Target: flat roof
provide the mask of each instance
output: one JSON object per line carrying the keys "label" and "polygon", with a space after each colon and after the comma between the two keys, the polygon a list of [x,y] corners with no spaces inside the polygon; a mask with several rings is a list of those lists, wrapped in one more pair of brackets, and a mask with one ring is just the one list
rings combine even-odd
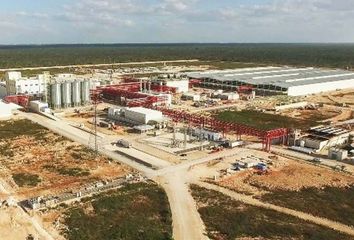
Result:
{"label": "flat roof", "polygon": [[130,107],[132,108],[127,108],[126,110],[134,112],[136,112],[148,115],[149,114],[159,114],[162,112],[155,110],[142,107]]}
{"label": "flat roof", "polygon": [[319,83],[333,82],[346,80],[350,80],[354,82],[354,72],[350,71],[335,69],[321,69],[309,67],[307,68],[300,68],[288,67],[269,67],[247,68],[242,69],[199,72],[186,73],[188,77],[200,79],[202,78],[207,79],[213,79],[220,82],[238,82],[246,84],[259,85],[272,85],[284,88],[314,84]]}

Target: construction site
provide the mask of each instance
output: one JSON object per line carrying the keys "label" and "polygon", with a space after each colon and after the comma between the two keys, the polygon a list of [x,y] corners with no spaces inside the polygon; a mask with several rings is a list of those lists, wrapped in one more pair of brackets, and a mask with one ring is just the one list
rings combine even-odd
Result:
{"label": "construction site", "polygon": [[[60,229],[52,224],[65,209],[58,211],[49,208],[64,203],[80,202],[81,197],[120,187],[127,182],[138,182],[150,179],[158,183],[167,193],[172,215],[174,239],[206,239],[205,229],[188,187],[190,183],[224,193],[228,191],[282,207],[329,220],[325,223],[309,220],[316,224],[327,227],[334,221],[339,221],[332,229],[354,237],[353,221],[348,218],[340,221],[340,208],[328,214],[319,208],[312,212],[290,201],[277,202],[277,197],[294,196],[304,192],[310,196],[303,201],[311,201],[310,191],[339,191],[344,197],[351,194],[354,183],[354,100],[353,95],[354,73],[348,71],[307,68],[267,67],[236,69],[217,71],[193,63],[192,68],[172,66],[168,69],[139,68],[139,76],[132,76],[138,69],[126,67],[122,70],[100,69],[99,73],[106,77],[90,77],[86,71],[79,74],[57,74],[53,76],[46,72],[34,79],[23,78],[20,73],[7,72],[5,81],[15,93],[6,95],[0,105],[7,109],[0,124],[0,157],[1,167],[0,201],[11,199],[42,222],[55,239],[61,239]],[[311,217],[299,214],[299,218],[307,221]],[[328,199],[323,206],[333,204],[334,199]],[[146,77],[150,70],[157,74]],[[310,88],[318,92],[303,91]],[[36,90],[36,83],[43,90]],[[183,212],[175,212],[181,206]]]}

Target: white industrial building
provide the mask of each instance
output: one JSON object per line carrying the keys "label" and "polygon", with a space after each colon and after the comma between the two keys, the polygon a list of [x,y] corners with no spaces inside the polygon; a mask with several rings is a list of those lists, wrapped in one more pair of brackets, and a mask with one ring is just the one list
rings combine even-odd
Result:
{"label": "white industrial building", "polygon": [[354,72],[342,70],[336,70],[309,68],[277,67],[259,67],[257,68],[249,68],[230,70],[214,71],[187,73],[187,76],[191,79],[198,79],[202,80],[201,85],[202,87],[230,90],[237,90],[238,87],[246,85],[251,86],[257,91],[258,95],[271,95],[282,94],[292,96],[299,96],[350,88],[354,88]]}
{"label": "white industrial building", "polygon": [[218,98],[220,98],[222,100],[236,100],[240,99],[240,95],[236,92],[225,92],[220,94],[219,93]]}
{"label": "white industrial building", "polygon": [[140,107],[136,107],[132,108],[129,108],[125,110],[125,117],[128,119],[141,123],[142,124],[146,124],[150,122],[148,121],[162,121],[163,119],[163,117],[162,112],[146,108]]}
{"label": "white industrial building", "polygon": [[164,120],[162,112],[146,108],[140,107],[134,107],[132,108],[110,108],[108,111],[108,118],[112,119],[113,120],[123,121],[131,123],[138,125],[147,124],[151,121],[153,121],[160,122]]}
{"label": "white industrial building", "polygon": [[203,139],[205,139],[213,141],[219,140],[223,137],[222,134],[222,133],[209,130],[201,128],[196,128],[192,130],[194,135]]}
{"label": "white industrial building", "polygon": [[167,80],[166,82],[166,86],[171,87],[175,87],[177,93],[185,93],[189,91],[189,80],[187,79],[174,79],[172,80]]}
{"label": "white industrial building", "polygon": [[331,159],[340,161],[345,160],[348,156],[348,151],[346,150],[341,149],[331,148],[328,153],[328,157]]}
{"label": "white industrial building", "polygon": [[31,101],[29,104],[30,109],[34,112],[45,112],[49,110],[49,108],[48,103],[46,103],[38,101]]}
{"label": "white industrial building", "polygon": [[[176,88],[176,93],[187,93],[189,90],[189,79],[187,78],[170,78],[166,77],[164,78],[160,78],[152,80],[151,83],[158,85]],[[150,87],[148,86],[147,86],[143,89],[147,89]]]}
{"label": "white industrial building", "polygon": [[329,126],[324,126],[320,125],[322,126],[317,126],[309,129],[308,131],[308,135],[304,136],[300,138],[300,146],[302,147],[314,149],[319,150],[321,150],[325,148],[328,148],[341,145],[346,143],[349,141],[350,131],[340,128]]}
{"label": "white industrial building", "polygon": [[44,72],[43,74],[40,74],[35,77],[28,78],[22,77],[21,72],[8,72],[5,74],[6,88],[6,94],[9,95],[17,95],[24,94],[40,96],[41,95],[45,95],[47,90],[47,84],[50,78],[50,76],[48,72]]}
{"label": "white industrial building", "polygon": [[187,93],[189,92],[185,93],[181,96],[182,101],[183,100],[189,100],[195,102],[197,102],[201,100],[201,96],[199,94],[193,93]]}

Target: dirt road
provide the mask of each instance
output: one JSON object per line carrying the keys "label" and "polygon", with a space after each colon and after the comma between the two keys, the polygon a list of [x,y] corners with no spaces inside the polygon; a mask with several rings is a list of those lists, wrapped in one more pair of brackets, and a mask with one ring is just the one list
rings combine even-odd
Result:
{"label": "dirt road", "polygon": [[238,201],[240,201],[246,204],[269,209],[296,217],[313,223],[345,233],[349,235],[354,236],[354,228],[331,220],[314,216],[310,214],[290,209],[267,203],[262,202],[248,195],[240,194],[222,187],[207,183],[198,181],[200,182],[195,183],[202,187],[212,190],[220,192]]}
{"label": "dirt road", "polygon": [[172,213],[173,227],[173,235],[174,239],[179,240],[188,240],[186,239],[201,240],[208,239],[204,234],[204,225],[197,210],[195,202],[189,191],[189,187],[186,178],[186,172],[182,171],[179,171],[174,173],[168,174],[158,178],[158,180],[165,190],[168,197]]}
{"label": "dirt road", "polygon": [[190,60],[184,60],[164,61],[154,61],[138,62],[120,63],[100,64],[91,64],[71,65],[58,66],[38,67],[32,67],[12,68],[0,69],[0,72],[12,71],[31,70],[38,70],[57,69],[73,68],[78,67],[95,67],[114,66],[120,66],[139,65],[153,64],[176,63],[180,63],[187,62],[185,63],[192,62],[197,62],[200,60],[194,59]]}
{"label": "dirt road", "polygon": [[[151,178],[157,177],[157,181],[163,186],[168,196],[172,213],[173,223],[173,231],[174,239],[179,240],[191,239],[196,240],[201,240],[208,239],[203,235],[204,229],[202,221],[196,208],[195,202],[190,193],[187,183],[185,170],[193,164],[191,163],[183,164],[182,167],[170,168],[170,163],[166,162],[167,167],[160,169],[162,170],[168,167],[168,171],[164,172],[159,172],[129,159],[115,152],[116,146],[109,145],[101,148],[100,152],[112,158],[137,170]],[[59,134],[84,145],[88,145],[89,134],[79,129],[73,127],[62,121],[54,121],[32,113],[18,113],[21,115],[32,121],[36,122]],[[227,154],[235,154],[233,153],[225,152],[210,156],[197,162],[205,162]],[[135,153],[135,157],[141,157],[143,162],[146,155],[142,153],[139,156]],[[160,163],[165,160],[158,159]]]}

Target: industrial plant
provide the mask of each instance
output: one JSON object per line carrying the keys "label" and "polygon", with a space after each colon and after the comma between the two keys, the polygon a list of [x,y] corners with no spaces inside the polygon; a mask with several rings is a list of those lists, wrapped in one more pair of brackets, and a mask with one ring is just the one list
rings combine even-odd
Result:
{"label": "industrial plant", "polygon": [[[24,78],[21,72],[6,72],[0,86],[1,93],[3,98],[0,102],[0,123],[5,122],[6,129],[24,118],[44,126],[34,133],[0,141],[0,157],[9,170],[17,173],[23,171],[22,164],[26,165],[26,172],[35,172],[41,185],[32,191],[28,188],[22,191],[17,204],[30,214],[42,214],[47,217],[65,204],[75,205],[84,203],[83,196],[88,198],[123,187],[125,183],[142,182],[151,179],[168,188],[169,198],[176,202],[185,201],[178,198],[181,193],[193,200],[188,182],[233,194],[238,194],[252,203],[273,191],[291,191],[300,192],[304,189],[324,189],[329,186],[347,188],[354,172],[354,73],[349,71],[310,68],[280,67],[261,67],[224,70],[207,69],[195,71],[195,66],[189,69],[185,67],[178,71],[173,67],[168,71],[155,71],[152,75],[149,66],[134,75],[125,68],[119,75],[114,69],[92,69],[83,74],[77,73],[66,73],[52,74],[48,72]],[[68,138],[88,147],[83,149],[67,140]],[[58,217],[53,228],[59,229],[63,226]],[[12,177],[6,180],[8,184],[16,185],[16,178]],[[142,175],[130,175],[131,169],[139,171]]]}
{"label": "industrial plant", "polygon": [[331,70],[311,68],[276,67],[259,67],[257,68],[252,68],[218,71],[214,71],[191,73],[187,73],[187,77],[202,80],[201,85],[205,87],[210,87],[216,89],[235,90],[241,86],[251,86],[256,90],[258,95],[277,95],[300,96],[344,89],[354,88],[354,73],[349,71],[339,70]]}

